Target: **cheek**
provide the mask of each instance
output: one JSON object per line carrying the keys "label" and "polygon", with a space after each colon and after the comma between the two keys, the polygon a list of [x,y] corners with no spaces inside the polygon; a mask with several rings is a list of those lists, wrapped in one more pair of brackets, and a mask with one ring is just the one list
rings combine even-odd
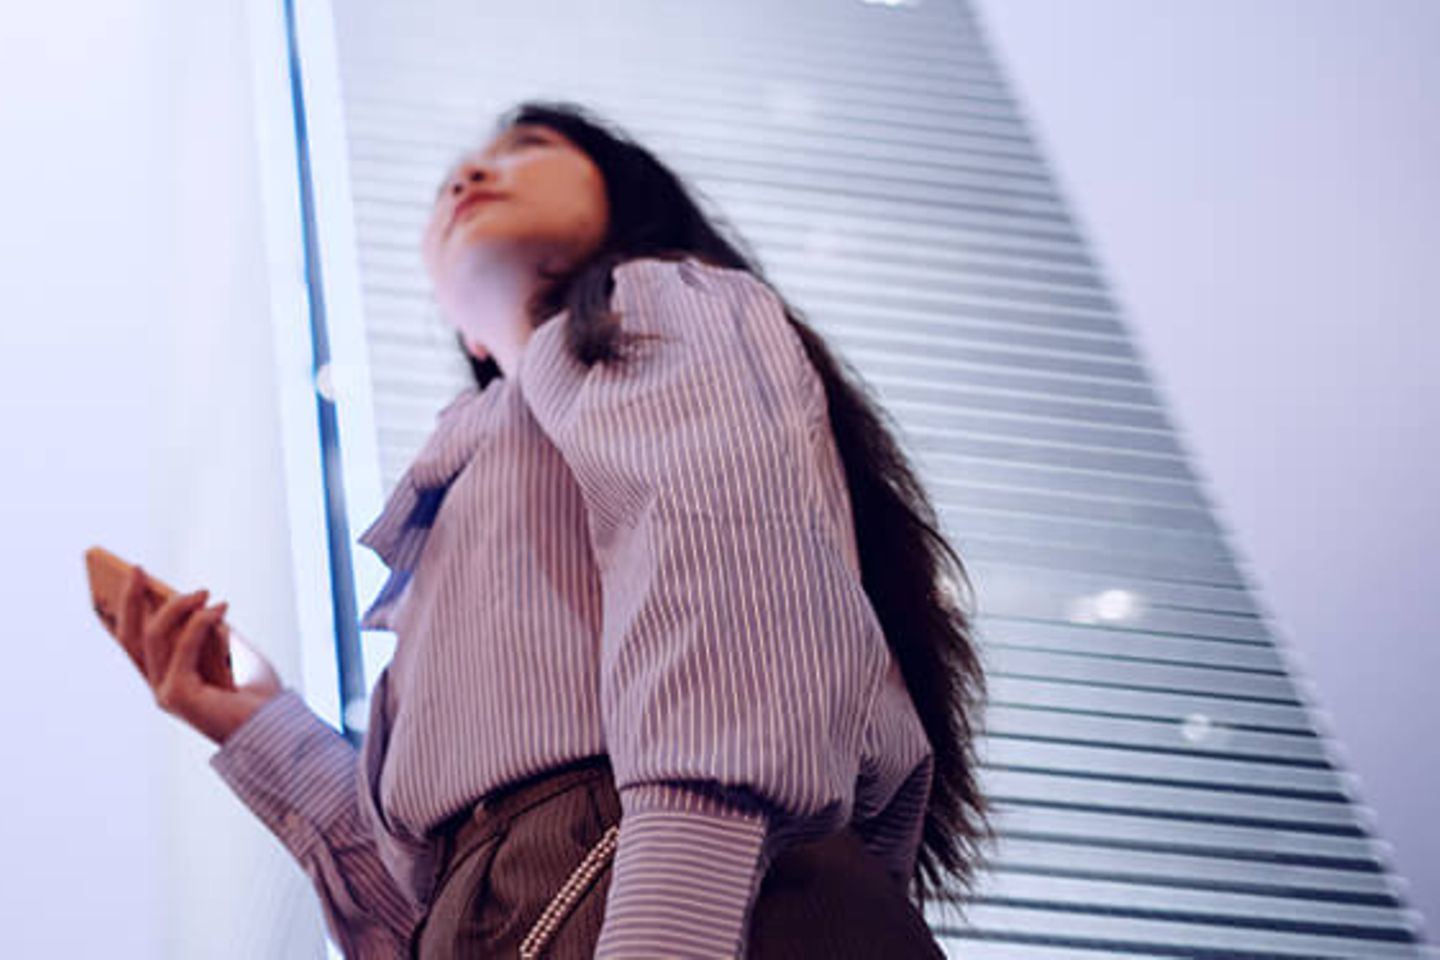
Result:
{"label": "cheek", "polygon": [[591,198],[591,218],[597,239],[603,236],[607,230],[609,218],[608,203],[603,183],[594,185]]}
{"label": "cheek", "polygon": [[585,239],[597,239],[604,234],[608,215],[604,183],[599,174],[590,164],[567,158],[566,162],[558,164],[547,171],[542,190],[537,194],[549,200],[546,220],[556,225],[568,236],[584,235]]}
{"label": "cheek", "polygon": [[574,199],[569,210],[570,231],[572,235],[591,243],[598,243],[603,237],[607,229],[608,214],[603,187],[598,187],[594,183],[582,181],[574,186],[572,195]]}

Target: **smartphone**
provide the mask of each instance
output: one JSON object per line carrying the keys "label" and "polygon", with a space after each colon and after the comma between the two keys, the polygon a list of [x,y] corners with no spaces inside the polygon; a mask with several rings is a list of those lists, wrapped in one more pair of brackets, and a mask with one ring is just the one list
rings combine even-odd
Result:
{"label": "smartphone", "polygon": [[[85,551],[85,563],[93,609],[108,632],[118,641],[121,604],[125,588],[134,566],[103,547],[94,546]],[[215,625],[203,644],[199,664],[200,675],[209,683],[231,690],[236,689],[230,652],[230,629],[223,621]],[[177,593],[172,587],[150,574],[145,572],[143,605],[147,616],[156,613],[162,605]],[[143,675],[143,662],[137,659],[138,653],[126,650]]]}

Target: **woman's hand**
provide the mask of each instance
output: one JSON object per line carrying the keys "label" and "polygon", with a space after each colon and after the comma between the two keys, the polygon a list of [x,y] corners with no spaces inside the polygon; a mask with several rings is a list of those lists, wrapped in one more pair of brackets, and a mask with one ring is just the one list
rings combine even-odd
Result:
{"label": "woman's hand", "polygon": [[283,688],[273,667],[253,648],[248,651],[259,663],[255,678],[231,690],[204,679],[199,668],[201,650],[211,631],[220,629],[227,602],[201,610],[209,591],[203,590],[170,598],[152,616],[146,617],[143,571],[137,566],[132,571],[120,603],[119,633],[122,644],[128,651],[140,653],[142,670],[159,706],[163,710],[183,720],[218,745]]}

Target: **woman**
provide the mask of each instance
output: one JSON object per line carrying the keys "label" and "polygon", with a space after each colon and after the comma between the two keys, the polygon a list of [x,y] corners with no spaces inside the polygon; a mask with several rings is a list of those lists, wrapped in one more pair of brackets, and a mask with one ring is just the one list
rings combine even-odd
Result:
{"label": "woman", "polygon": [[396,654],[376,683],[360,755],[278,682],[223,692],[200,681],[193,652],[217,612],[198,612],[204,591],[174,600],[147,621],[134,599],[120,629],[143,639],[157,700],[222,746],[211,763],[313,877],[331,933],[349,956],[939,956],[917,906],[924,897],[971,887],[991,831],[973,760],[984,682],[968,619],[946,583],[967,583],[962,563],[938,532],[927,496],[872,403],[753,266],[711,225],[679,180],[647,151],[572,104],[525,103],[502,118],[490,143],[460,161],[439,185],[421,246],[437,304],[465,353],[476,381],[438,415],[436,428],[361,541],[386,560],[392,575],[362,622],[397,632]]}

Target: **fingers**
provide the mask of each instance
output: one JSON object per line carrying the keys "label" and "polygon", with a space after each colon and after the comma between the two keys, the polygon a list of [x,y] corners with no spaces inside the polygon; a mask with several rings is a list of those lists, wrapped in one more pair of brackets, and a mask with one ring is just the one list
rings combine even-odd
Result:
{"label": "fingers", "polygon": [[144,575],[142,569],[137,565],[132,567],[119,602],[119,613],[118,634],[122,645],[138,669],[144,674],[145,668],[141,637],[143,626],[145,592],[144,587]]}
{"label": "fingers", "polygon": [[205,601],[209,591],[204,589],[192,593],[171,597],[149,621],[143,630],[142,641],[146,674],[151,686],[157,688],[165,676],[175,641],[175,631],[182,617],[187,617]]}
{"label": "fingers", "polygon": [[228,607],[228,602],[223,602],[190,615],[179,635],[163,677],[156,690],[158,701],[163,708],[170,709],[178,705],[189,687],[202,682],[199,672],[199,662],[203,646],[223,617]]}

